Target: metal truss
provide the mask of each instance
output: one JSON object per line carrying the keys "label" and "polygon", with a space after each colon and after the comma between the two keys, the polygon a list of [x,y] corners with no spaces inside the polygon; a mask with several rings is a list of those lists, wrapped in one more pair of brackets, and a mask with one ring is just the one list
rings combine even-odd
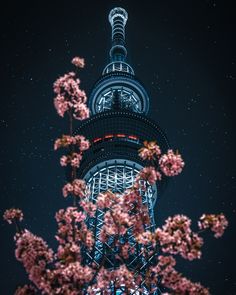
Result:
{"label": "metal truss", "polygon": [[[90,194],[89,201],[96,202],[98,194],[109,190],[117,194],[121,194],[128,188],[132,187],[137,174],[142,167],[141,165],[131,161],[120,159],[105,161],[94,167],[86,174],[85,178]],[[95,218],[90,218],[87,220],[87,224],[90,230],[94,231],[95,243],[92,253],[88,254],[88,260],[92,261],[98,265],[102,262],[100,261],[105,258],[107,267],[111,269],[117,266],[117,262],[115,258],[115,250],[112,246],[112,242],[114,241],[114,237],[110,237],[106,243],[102,243],[99,238],[102,226],[103,226],[104,212],[103,210],[98,209]],[[132,234],[132,227],[128,229],[125,239],[136,248],[135,252],[127,263],[129,268],[134,270],[138,265],[141,272],[145,272],[146,268],[149,263],[143,256],[139,245],[136,243]],[[151,186],[150,184],[143,182],[142,185],[147,188],[144,190],[140,190],[140,194],[144,205],[145,203],[148,209],[151,222],[149,227],[147,229],[151,231],[155,228],[153,209],[154,204],[156,200],[157,194],[156,186]],[[134,290],[133,295],[139,295],[140,291]],[[122,294],[122,287],[120,290],[116,290],[116,294]],[[142,294],[149,294],[148,291]]]}

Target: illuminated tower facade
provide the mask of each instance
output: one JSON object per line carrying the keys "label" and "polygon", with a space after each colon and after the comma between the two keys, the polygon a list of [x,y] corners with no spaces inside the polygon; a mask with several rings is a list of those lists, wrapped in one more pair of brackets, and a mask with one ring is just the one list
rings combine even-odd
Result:
{"label": "illuminated tower facade", "polygon": [[[163,151],[168,150],[168,142],[165,135],[156,123],[147,116],[149,108],[149,97],[143,85],[136,77],[133,68],[126,62],[127,52],[125,45],[125,28],[128,18],[127,12],[123,8],[117,7],[110,11],[109,20],[112,29],[111,48],[109,54],[110,61],[105,67],[100,77],[95,84],[89,97],[89,105],[92,116],[89,119],[83,122],[75,133],[84,135],[91,141],[91,147],[85,154],[78,172],[78,176],[86,180],[90,191],[90,200],[95,202],[99,193],[109,190],[113,192],[120,193],[131,187],[137,174],[146,164],[138,156],[138,151],[146,140],[157,140]],[[99,241],[99,237],[100,231],[103,224],[103,217],[104,213],[101,209],[94,218],[90,218],[87,222],[90,229],[93,230],[96,240],[93,254],[87,258],[99,264],[108,246],[109,248],[109,242],[105,245]],[[152,185],[146,184],[147,188],[145,191],[141,191],[143,203],[147,204],[151,221],[149,230],[153,230],[155,226],[155,210],[158,198],[163,188],[165,181],[160,185]],[[130,268],[135,268],[137,263],[142,264],[145,270],[145,262],[140,254],[138,247],[136,252],[129,263]],[[114,267],[114,260],[111,254],[107,258],[107,267],[110,268]],[[132,233],[130,233],[129,241],[133,242]]]}

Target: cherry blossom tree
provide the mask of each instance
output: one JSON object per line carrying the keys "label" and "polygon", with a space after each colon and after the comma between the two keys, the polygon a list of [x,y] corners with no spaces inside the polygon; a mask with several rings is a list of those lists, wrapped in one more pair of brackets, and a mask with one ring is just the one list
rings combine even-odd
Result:
{"label": "cherry blossom tree", "polygon": [[[91,143],[82,135],[74,135],[73,126],[75,120],[83,120],[89,118],[89,111],[86,103],[87,99],[84,91],[80,89],[80,81],[77,76],[77,71],[84,66],[84,59],[76,57],[71,61],[76,68],[76,72],[70,72],[57,79],[54,85],[55,98],[54,105],[59,116],[69,118],[69,132],[56,139],[54,146],[54,150],[64,149],[65,153],[60,160],[60,165],[70,167],[71,174],[70,181],[63,186],[62,191],[63,197],[72,199],[72,206],[59,210],[55,216],[58,226],[56,237],[58,244],[57,250],[53,251],[42,238],[35,235],[21,226],[23,214],[20,209],[12,208],[5,211],[3,218],[10,224],[14,223],[16,227],[15,242],[16,246],[15,255],[17,260],[21,262],[27,273],[31,284],[20,287],[16,290],[15,295],[48,294],[63,294],[67,295],[98,294],[106,295],[111,294],[127,294],[154,294],[159,289],[165,290],[166,294],[209,294],[209,290],[198,283],[193,283],[175,269],[176,263],[175,256],[179,255],[183,258],[188,260],[201,259],[203,240],[201,233],[207,229],[211,230],[216,238],[221,237],[229,223],[223,214],[203,214],[198,221],[199,232],[193,232],[191,228],[191,221],[187,216],[177,215],[167,218],[163,226],[152,231],[147,230],[150,220],[147,207],[142,202],[140,189],[146,190],[144,183],[152,185],[161,180],[163,176],[172,177],[181,173],[184,167],[184,162],[178,151],[169,150],[163,153],[155,140],[150,142],[145,141],[143,146],[139,151],[139,156],[148,163],[138,174],[132,187],[119,196],[111,191],[100,193],[97,197],[96,203],[89,201],[89,191],[84,180],[77,178],[77,170],[83,157],[84,152],[89,149]],[[92,253],[95,242],[95,237],[86,222],[87,218],[93,218],[98,210],[102,210],[104,214],[104,222],[98,239],[105,244],[112,237],[112,243],[106,254],[104,251],[101,263],[87,262],[84,253]],[[141,256],[146,262],[144,267],[138,264],[131,268],[128,263],[138,247]],[[111,269],[105,266],[109,251],[115,253],[116,266]],[[134,242],[130,243],[124,238],[131,229]]]}

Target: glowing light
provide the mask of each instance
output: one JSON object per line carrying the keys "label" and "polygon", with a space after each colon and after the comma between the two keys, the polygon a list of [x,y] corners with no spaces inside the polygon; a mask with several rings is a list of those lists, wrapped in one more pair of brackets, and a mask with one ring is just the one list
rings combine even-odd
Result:
{"label": "glowing light", "polygon": [[93,140],[94,143],[102,140],[102,138],[97,138]]}
{"label": "glowing light", "polygon": [[133,135],[127,135],[119,133],[120,134],[108,134],[103,137],[93,139],[93,143],[94,143],[105,140],[106,139],[122,138],[125,138],[137,141],[138,140],[140,139],[137,136]]}
{"label": "glowing light", "polygon": [[104,138],[106,139],[115,137],[113,136],[115,135],[110,134],[108,136],[107,134]]}
{"label": "glowing light", "polygon": [[138,140],[138,137],[133,135],[129,135],[128,137],[129,139]]}

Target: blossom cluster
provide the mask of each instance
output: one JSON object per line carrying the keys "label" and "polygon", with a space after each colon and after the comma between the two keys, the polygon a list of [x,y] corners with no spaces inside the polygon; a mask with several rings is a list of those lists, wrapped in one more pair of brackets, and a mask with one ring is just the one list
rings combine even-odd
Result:
{"label": "blossom cluster", "polygon": [[[73,246],[74,252],[80,253],[80,249],[75,247],[73,243],[83,242],[90,250],[94,243],[94,238],[92,232],[88,230],[88,229],[84,221],[86,217],[82,211],[78,211],[77,207],[67,207],[69,208],[59,210],[56,214],[55,218],[58,224],[58,230],[56,238],[60,244],[69,247],[69,250]],[[63,249],[59,248],[60,252],[60,258],[62,252],[69,253],[73,252],[72,250],[68,251],[68,249]]]}
{"label": "blossom cluster", "polygon": [[66,281],[70,281],[72,280],[74,284],[79,283],[79,285],[82,285],[86,283],[90,282],[93,276],[93,271],[90,267],[86,266],[83,267],[80,263],[81,262],[75,262],[68,264],[69,265],[65,268],[64,268],[61,274],[65,282]]}
{"label": "blossom cluster", "polygon": [[160,172],[155,169],[156,168],[149,166],[151,167],[146,167],[141,170],[140,171],[137,176],[136,179],[136,181],[143,180],[147,181],[148,183],[152,185],[156,183],[156,181],[157,181],[161,180],[161,176]]}
{"label": "blossom cluster", "polygon": [[215,234],[213,235],[217,238],[221,237],[223,234],[228,225],[228,222],[223,213],[217,215],[211,214],[204,214],[201,216],[199,221],[198,224],[200,230],[208,229],[209,227]]}
{"label": "blossom cluster", "polygon": [[55,216],[57,223],[73,224],[72,223],[72,221],[79,222],[81,222],[85,220],[85,216],[82,212],[77,210],[77,207],[68,207],[65,209],[61,209],[57,212]]}
{"label": "blossom cluster", "polygon": [[78,57],[74,57],[71,62],[73,64],[77,67],[80,68],[84,68],[85,64],[85,62],[83,58]]}
{"label": "blossom cluster", "polygon": [[22,221],[23,219],[23,212],[19,209],[18,209],[13,208],[9,209],[4,212],[3,219],[7,221],[11,225],[14,220],[17,221]]}
{"label": "blossom cluster", "polygon": [[46,280],[41,289],[43,294],[61,294],[66,295],[73,294],[71,295],[84,294],[88,294],[84,291],[87,287],[87,286],[92,279],[94,275],[94,271],[91,267],[82,265],[80,261],[76,261],[72,260],[68,260],[68,263],[62,264],[63,263],[58,263],[56,268],[48,271],[46,274]]}
{"label": "blossom cluster", "polygon": [[31,285],[25,285],[21,287],[18,287],[16,291],[15,290],[15,295],[32,295],[36,294],[37,291],[35,287]]}
{"label": "blossom cluster", "polygon": [[56,150],[61,147],[66,148],[70,148],[70,151],[67,155],[63,155],[60,159],[60,165],[62,166],[66,166],[69,164],[73,167],[74,167],[78,168],[82,159],[82,153],[88,149],[90,145],[89,141],[83,136],[81,135],[72,136],[68,135],[63,135],[62,137],[57,139],[54,144],[54,150]]}
{"label": "blossom cluster", "polygon": [[[57,79],[54,84],[54,91],[56,94],[54,101],[54,105],[56,109],[59,116],[64,117],[65,112],[68,112],[72,114],[74,119],[83,120],[89,117],[89,110],[86,104],[87,99],[86,95],[84,91],[80,89],[80,80],[76,76],[75,72],[70,72]],[[74,63],[78,64],[78,60]]]}
{"label": "blossom cluster", "polygon": [[81,153],[78,153],[74,152],[68,155],[63,155],[60,159],[60,164],[63,168],[64,165],[64,167],[68,165],[69,164],[73,167],[74,167],[78,168],[80,165],[81,159],[82,161],[82,157]]}
{"label": "blossom cluster", "polygon": [[190,228],[191,220],[185,216],[181,215],[176,215],[173,217],[169,217],[166,221],[162,228],[157,228],[154,233],[148,231],[144,231],[137,235],[136,236],[136,240],[138,244],[149,245],[149,251],[151,245],[155,250],[156,244],[160,247],[162,252],[176,255],[177,254],[181,255],[184,259],[192,260],[201,257],[201,248],[203,244],[203,240],[198,234],[193,232]]}
{"label": "blossom cluster", "polygon": [[185,294],[194,295],[198,294],[205,295],[209,295],[209,291],[208,289],[203,287],[200,283],[194,283],[182,276],[182,274],[177,272],[174,268],[174,267],[176,263],[175,259],[171,256],[167,256],[159,255],[157,265],[153,267],[151,267],[151,275],[152,281],[153,283],[157,283],[159,281],[158,278],[161,278],[161,282],[164,286],[170,290],[172,294]]}
{"label": "blossom cluster", "polygon": [[62,147],[63,148],[69,147],[69,146],[73,145],[79,148],[80,151],[82,152],[88,149],[90,145],[89,141],[83,136],[81,135],[72,136],[68,135],[63,135],[62,137],[57,139],[54,144],[54,150],[58,150],[57,149]]}
{"label": "blossom cluster", "polygon": [[88,294],[90,295],[94,295],[102,293],[103,294],[114,294],[110,287],[111,283],[113,284],[113,289],[118,290],[127,290],[122,293],[123,294],[132,294],[137,287],[141,282],[140,276],[134,276],[134,272],[130,271],[127,267],[126,265],[122,264],[117,269],[111,270],[111,271],[103,267],[102,266],[97,275],[97,282],[89,287],[88,290]]}
{"label": "blossom cluster", "polygon": [[196,233],[192,232],[190,226],[192,221],[187,217],[183,215],[177,215],[168,218],[162,228],[156,228],[154,238],[161,246],[161,248],[164,253],[175,254],[180,254],[184,258],[190,260],[196,259],[201,257],[201,248],[203,244],[203,239]]}
{"label": "blossom cluster", "polygon": [[[105,210],[103,227],[100,236],[101,241],[106,242],[112,236],[116,237],[116,257],[121,263],[118,267],[110,270],[103,267],[99,268],[92,266],[82,266],[83,257],[81,245],[86,246],[88,250],[92,251],[95,242],[93,234],[87,227],[85,223],[85,214],[76,207],[70,207],[60,210],[56,215],[56,220],[58,224],[58,231],[56,237],[59,243],[59,247],[55,256],[43,240],[26,231],[16,236],[17,247],[16,252],[17,259],[23,262],[30,279],[38,289],[47,294],[57,293],[62,294],[76,294],[80,289],[82,294],[89,294],[94,295],[104,291],[108,294],[113,294],[111,288],[125,288],[126,292],[137,290],[142,293],[143,289],[139,284],[144,280],[149,284],[152,292],[160,283],[169,290],[168,294],[198,294],[209,295],[209,291],[200,284],[192,282],[183,276],[174,269],[176,262],[173,256],[165,256],[161,254],[180,254],[183,258],[191,260],[200,257],[201,253],[202,239],[190,230],[191,220],[185,216],[179,215],[168,218],[162,228],[158,228],[154,233],[145,229],[145,225],[149,224],[148,212],[142,201],[137,189],[131,189],[118,196],[111,192],[105,192],[99,195],[97,205],[84,199],[80,201],[80,206],[86,211],[94,214],[97,206],[100,210]],[[146,260],[157,256],[157,262],[152,263],[144,277],[140,274],[134,275],[133,271],[126,266],[125,261],[130,261],[130,256],[135,253],[137,246],[133,247],[129,242],[123,243],[121,237],[125,237],[126,232],[131,229],[137,243],[142,245],[141,250]],[[225,217],[221,214],[217,216],[213,215],[203,215],[200,220],[202,227],[207,228],[213,223],[218,226],[220,221],[223,227],[227,226]],[[48,264],[52,263],[54,256],[57,260],[53,269],[47,268]],[[24,287],[16,292],[21,295],[24,290],[28,291],[28,287]],[[153,255],[158,247],[159,256]],[[33,290],[29,289],[32,295]]]}
{"label": "blossom cluster", "polygon": [[153,233],[149,231],[145,231],[141,233],[140,233],[136,236],[136,240],[138,244],[148,245],[149,244],[152,242],[153,242]]}
{"label": "blossom cluster", "polygon": [[22,263],[25,268],[30,280],[40,289],[43,282],[44,275],[46,270],[46,268],[49,264],[53,262],[53,251],[51,250],[43,239],[34,235],[30,232],[28,230],[24,230],[24,232],[20,234],[16,234],[15,238],[16,242],[16,246],[15,255],[18,261],[22,262]]}
{"label": "blossom cluster", "polygon": [[121,236],[126,234],[128,230],[132,229],[133,235],[136,235],[144,230],[144,227],[150,223],[148,211],[146,206],[142,204],[142,199],[138,191],[139,190],[130,190],[122,195],[118,196],[110,192],[100,194],[98,197],[97,206],[101,209],[106,209],[104,216],[104,223],[100,235],[100,240],[105,243],[110,237],[116,235]]}
{"label": "blossom cluster", "polygon": [[154,184],[157,180],[161,180],[161,174],[158,170],[158,167],[164,175],[169,177],[177,175],[181,173],[185,164],[181,156],[178,152],[174,153],[173,149],[169,149],[166,154],[161,154],[161,150],[158,144],[154,141],[144,141],[144,145],[139,151],[139,155],[142,159],[150,162],[153,166],[147,167],[140,171],[141,176],[140,178],[147,180],[150,184]]}
{"label": "blossom cluster", "polygon": [[98,208],[102,209],[107,208],[111,208],[112,205],[117,202],[117,196],[113,193],[109,191],[101,193],[100,193],[97,198],[97,202],[96,203],[98,207]]}
{"label": "blossom cluster", "polygon": [[85,181],[80,179],[75,179],[70,183],[65,184],[62,190],[63,196],[66,197],[70,194],[74,195],[72,196],[83,198],[87,196],[87,189]]}
{"label": "blossom cluster", "polygon": [[79,202],[79,204],[87,214],[90,217],[94,217],[95,215],[95,213],[97,209],[97,205],[96,205],[93,203],[87,200],[83,200]]}
{"label": "blossom cluster", "polygon": [[184,166],[184,162],[182,159],[181,155],[177,153],[176,154],[172,151],[174,150],[169,149],[167,152],[167,154],[163,154],[160,158],[159,161],[159,165],[162,172],[167,176],[174,176],[180,174],[182,171]]}
{"label": "blossom cluster", "polygon": [[151,160],[158,159],[161,154],[161,150],[160,148],[155,141],[147,142],[149,141],[144,141],[144,145],[139,151],[139,156],[144,160]]}

